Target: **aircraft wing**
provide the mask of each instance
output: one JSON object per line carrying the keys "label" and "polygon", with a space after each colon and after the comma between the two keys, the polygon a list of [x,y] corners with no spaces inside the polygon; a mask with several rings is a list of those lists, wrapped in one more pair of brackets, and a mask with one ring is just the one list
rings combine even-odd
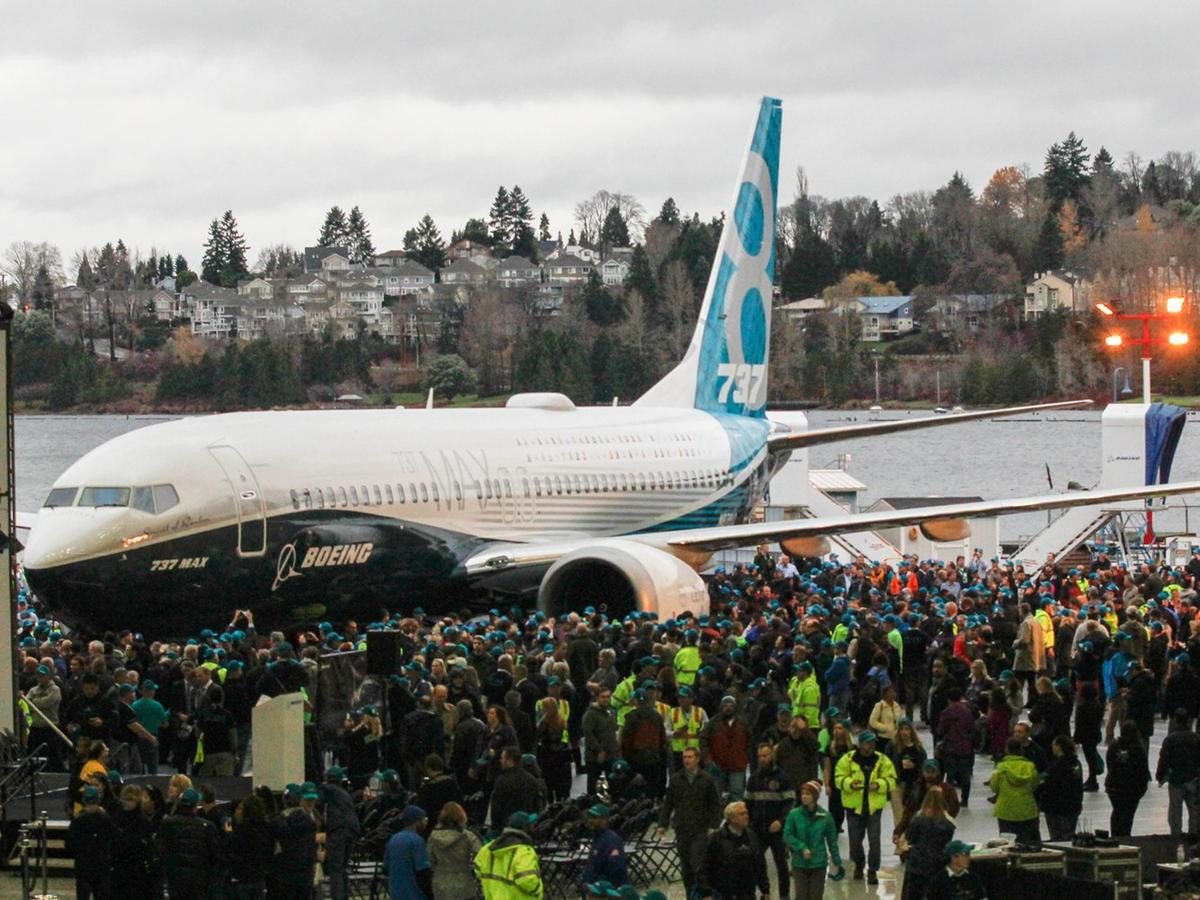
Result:
{"label": "aircraft wing", "polygon": [[771,452],[783,452],[848,439],[900,432],[954,424],[971,421],[1045,411],[1089,406],[1094,402],[1086,399],[951,414],[899,419],[809,430],[795,433],[781,432],[771,434],[768,438],[768,447]]}
{"label": "aircraft wing", "polygon": [[[638,542],[665,551],[716,551],[799,537],[812,537],[872,530],[944,519],[966,519],[1080,506],[1102,506],[1160,497],[1200,493],[1200,482],[1183,482],[1174,484],[1094,491],[1073,491],[1068,493],[952,504],[826,517],[622,535],[618,539]],[[551,564],[561,556],[586,546],[593,538],[568,538],[549,542],[500,543],[485,545],[464,563],[467,573],[476,574],[524,566]]]}
{"label": "aircraft wing", "polygon": [[791,538],[858,532],[945,519],[965,519],[1080,506],[1102,506],[1136,500],[1200,492],[1200,482],[1179,483],[1136,488],[1084,491],[1028,497],[931,506],[910,509],[848,514],[843,516],[827,517],[640,534],[626,537],[666,549],[673,548],[709,551],[728,549]]}

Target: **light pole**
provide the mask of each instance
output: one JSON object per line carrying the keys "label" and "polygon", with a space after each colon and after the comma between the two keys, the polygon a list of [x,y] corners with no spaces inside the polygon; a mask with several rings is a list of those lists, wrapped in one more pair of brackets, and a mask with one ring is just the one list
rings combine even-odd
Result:
{"label": "light pole", "polygon": [[878,351],[873,351],[872,353],[874,364],[874,382],[875,404],[880,405],[880,361]]}
{"label": "light pole", "polygon": [[1118,313],[1106,303],[1096,303],[1095,307],[1102,315],[1120,320],[1140,321],[1141,325],[1141,337],[1134,339],[1126,339],[1121,333],[1115,332],[1111,333],[1104,338],[1105,345],[1114,350],[1126,345],[1142,346],[1142,374],[1143,402],[1148,405],[1151,403],[1151,380],[1150,373],[1151,347],[1156,344],[1171,346],[1186,346],[1189,341],[1189,333],[1182,331],[1171,331],[1165,339],[1152,337],[1150,325],[1151,321],[1165,321],[1182,312],[1184,305],[1184,297],[1167,297],[1165,302],[1166,314],[1154,313]]}
{"label": "light pole", "polygon": [[1124,366],[1114,368],[1112,375],[1112,403],[1118,403],[1118,392],[1117,383],[1119,375],[1123,374],[1125,379],[1124,385],[1121,389],[1121,395],[1126,396],[1132,394],[1132,388],[1130,384],[1128,372]]}

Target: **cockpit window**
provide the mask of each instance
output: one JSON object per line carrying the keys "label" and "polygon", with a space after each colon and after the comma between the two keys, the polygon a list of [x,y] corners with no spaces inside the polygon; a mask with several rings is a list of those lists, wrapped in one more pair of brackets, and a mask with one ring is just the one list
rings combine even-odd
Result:
{"label": "cockpit window", "polygon": [[179,497],[174,487],[168,484],[162,484],[153,486],[154,498],[157,511],[160,514],[170,509],[175,506],[180,502]]}
{"label": "cockpit window", "polygon": [[57,507],[67,507],[73,505],[78,491],[78,487],[62,487],[52,489],[49,493],[44,503],[44,507],[50,508]]}
{"label": "cockpit window", "polygon": [[152,487],[146,486],[138,486],[133,488],[131,506],[135,509],[153,515],[155,511]]}
{"label": "cockpit window", "polygon": [[126,487],[85,487],[81,494],[78,505],[82,507],[125,507],[129,505],[131,490]]}

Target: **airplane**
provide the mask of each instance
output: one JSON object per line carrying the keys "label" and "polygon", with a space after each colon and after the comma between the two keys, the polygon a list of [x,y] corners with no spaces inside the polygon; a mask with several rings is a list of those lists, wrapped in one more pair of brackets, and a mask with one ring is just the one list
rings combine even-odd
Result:
{"label": "airplane", "polygon": [[962,518],[1200,491],[1200,482],[754,524],[746,519],[794,450],[840,440],[1076,405],[1069,402],[795,431],[766,413],[782,105],[776,98],[762,99],[692,338],[680,363],[629,407],[578,407],[561,393],[516,394],[500,409],[415,409],[247,412],[180,419],[126,433],[85,454],[56,480],[27,538],[23,560],[24,577],[59,620],[86,631],[129,629],[159,636],[183,636],[228,620],[231,610],[251,609],[258,624],[375,617],[383,610],[423,608],[429,613],[492,607],[496,594],[528,600],[552,616],[594,605],[615,616],[642,610],[666,618],[707,608],[707,591],[699,573],[716,550],[773,541],[796,554],[812,549],[827,535],[905,524],[952,527]]}

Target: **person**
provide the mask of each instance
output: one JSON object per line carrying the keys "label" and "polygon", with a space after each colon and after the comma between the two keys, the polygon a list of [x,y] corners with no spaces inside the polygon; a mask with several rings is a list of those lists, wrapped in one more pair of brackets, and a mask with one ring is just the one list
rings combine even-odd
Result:
{"label": "person", "polygon": [[145,679],[139,684],[141,696],[132,702],[131,707],[144,730],[156,740],[152,741],[139,740],[139,752],[141,760],[147,774],[154,775],[158,774],[160,728],[169,721],[169,716],[163,704],[156,698],[158,686],[152,679]]}
{"label": "person", "polygon": [[961,798],[962,806],[968,807],[973,773],[975,745],[975,717],[967,703],[961,688],[954,686],[947,691],[948,704],[939,717],[936,732],[942,747],[941,759],[946,780],[955,785]]}
{"label": "person", "polygon": [[1187,835],[1197,835],[1200,827],[1200,736],[1191,730],[1188,708],[1180,707],[1174,710],[1169,731],[1161,746],[1156,769],[1155,779],[1160,788],[1166,783],[1168,790],[1168,812],[1167,817],[1170,833],[1174,838],[1182,834],[1183,807],[1187,806],[1188,820]]}
{"label": "person", "polygon": [[1097,687],[1094,683],[1082,683],[1080,687],[1075,713],[1074,740],[1082,749],[1088,768],[1088,777],[1083,787],[1084,792],[1094,792],[1099,790],[1098,776],[1103,770],[1103,761],[1097,749],[1100,743],[1104,708],[1099,698]]}
{"label": "person", "polygon": [[905,864],[902,900],[924,900],[931,882],[944,863],[944,849],[954,837],[956,826],[955,822],[948,812],[942,792],[937,786],[926,791],[923,802],[904,832],[901,844]]}
{"label": "person", "polygon": [[1019,738],[1013,737],[1007,742],[1005,755],[997,764],[987,783],[997,798],[993,812],[997,819],[1000,833],[1014,833],[1018,842],[1035,843],[1040,842],[1039,825],[1039,813],[1035,792],[1040,777],[1033,762],[1023,755],[1023,746]]}
{"label": "person", "polygon": [[920,777],[916,790],[904,807],[900,820],[894,824],[893,837],[894,842],[906,833],[907,827],[923,805],[925,797],[930,790],[939,790],[948,815],[953,819],[957,818],[960,808],[960,804],[955,787],[944,780],[939,763],[936,759],[928,758],[922,765]]}
{"label": "person", "polygon": [[240,801],[235,808],[231,835],[228,843],[230,883],[226,889],[230,900],[263,900],[266,894],[266,888],[275,846],[275,837],[269,818],[269,810],[262,796],[252,792]]}
{"label": "person", "polygon": [[79,812],[70,822],[66,839],[67,850],[73,859],[76,897],[82,900],[110,900],[112,883],[112,865],[118,839],[118,833],[107,812],[102,808],[100,790],[88,784],[81,792]]}
{"label": "person", "polygon": [[619,756],[620,749],[617,733],[616,717],[611,706],[612,691],[606,687],[600,687],[596,693],[596,699],[585,711],[581,722],[587,776],[585,789],[588,794],[595,793],[600,774],[604,772],[610,762]]}
{"label": "person", "polygon": [[481,842],[474,832],[467,828],[468,817],[463,807],[458,802],[448,802],[441,809],[435,826],[427,842],[427,851],[432,871],[432,895],[439,900],[475,900],[478,894],[479,884],[474,875],[474,860],[481,847]]}
{"label": "person", "polygon": [[537,815],[517,811],[511,816],[499,837],[483,846],[475,857],[475,874],[481,884],[484,900],[517,900],[521,898],[541,900],[544,888],[541,877],[539,860],[529,830],[537,821]]}
{"label": "person", "polygon": [[437,811],[438,816],[447,803],[454,802],[462,803],[464,799],[462,792],[454,776],[445,771],[445,761],[437,754],[430,754],[425,761],[425,777],[416,793],[415,803],[423,809]]}
{"label": "person", "polygon": [[697,891],[698,897],[725,900],[755,900],[756,890],[763,895],[769,895],[769,878],[764,856],[753,830],[749,828],[749,814],[745,802],[735,801],[725,807],[722,825],[706,836],[699,873]]}
{"label": "person", "polygon": [[[571,749],[566,712],[569,708],[567,701],[548,696],[540,701],[538,707],[540,714],[535,733],[536,756],[552,801],[565,800],[569,798],[571,786]],[[558,685],[557,677],[552,677],[551,681]]]}
{"label": "person", "polygon": [[986,900],[987,894],[979,877],[970,870],[970,856],[973,846],[958,840],[954,840],[947,844],[944,853],[946,864],[931,880],[926,896],[930,900]]}
{"label": "person", "polygon": [[490,821],[494,829],[501,828],[517,810],[536,814],[540,809],[539,796],[541,792],[540,781],[521,765],[522,754],[519,746],[511,745],[502,750],[500,760],[503,773],[497,778],[491,795],[490,810]]}
{"label": "person", "polygon": [[686,893],[690,894],[697,883],[697,871],[702,842],[708,830],[716,826],[721,820],[721,801],[716,782],[710,774],[700,768],[700,753],[695,747],[683,750],[683,767],[672,775],[659,814],[659,832],[673,824],[682,878]]}
{"label": "person", "polygon": [[622,759],[626,760],[635,772],[643,777],[651,798],[662,797],[665,786],[669,753],[664,722],[662,716],[655,707],[647,691],[643,688],[639,688],[632,693],[635,706],[627,712],[620,733]]}
{"label": "person", "polygon": [[160,839],[168,893],[170,897],[182,900],[206,900],[212,887],[211,874],[218,862],[220,851],[220,837],[212,823],[196,814],[196,808],[200,801],[200,792],[188,787],[179,796],[174,813],[165,817],[160,828]]}
{"label": "person", "polygon": [[283,798],[284,809],[274,820],[273,829],[278,849],[273,861],[273,872],[270,893],[282,900],[308,900],[318,862],[317,823],[304,797],[309,792],[314,799],[319,797],[314,784],[311,791],[304,785],[290,784],[284,789]]}
{"label": "person", "polygon": [[745,792],[746,772],[749,761],[749,736],[744,724],[736,714],[736,701],[733,696],[727,695],[722,698],[718,714],[707,725],[701,735],[701,745],[703,756],[713,765],[720,789],[732,800],[741,800]]}
{"label": "person", "polygon": [[[869,885],[878,885],[877,875],[881,858],[880,832],[882,812],[897,781],[895,769],[890,759],[876,751],[874,733],[864,730],[857,736],[857,749],[839,759],[835,771],[835,778],[842,793],[842,801],[846,812],[849,835],[850,857],[855,866],[854,879],[861,880],[866,865],[866,880]],[[863,847],[864,837],[870,846],[868,856],[864,857]]]}
{"label": "person", "polygon": [[898,823],[906,807],[915,805],[915,798],[920,786],[922,767],[927,757],[924,747],[910,720],[903,718],[897,727],[889,754],[897,773],[897,785],[891,796],[894,822]]}
{"label": "person", "polygon": [[583,882],[590,883],[605,881],[616,887],[628,883],[628,862],[623,843],[619,835],[608,826],[611,812],[607,805],[598,802],[587,810],[587,828],[593,834],[593,838],[583,876]]}
{"label": "person", "polygon": [[879,752],[890,755],[891,744],[904,717],[904,711],[897,699],[898,695],[895,686],[891,685],[884,690],[883,696],[873,707],[868,718],[868,727],[876,734]]}
{"label": "person", "polygon": [[829,799],[829,811],[833,819],[838,833],[842,833],[845,816],[845,812],[840,788],[837,784],[834,774],[837,762],[845,755],[855,749],[849,730],[843,722],[837,721],[831,726],[829,742],[822,756],[821,767],[821,775],[826,795]]}
{"label": "person", "polygon": [[1052,758],[1044,778],[1036,790],[1037,803],[1045,816],[1050,841],[1069,841],[1074,837],[1077,820],[1082,810],[1083,794],[1083,784],[1082,769],[1077,758],[1075,744],[1067,734],[1058,734],[1051,744]]}
{"label": "person", "polygon": [[1113,837],[1131,836],[1133,823],[1138,805],[1148,786],[1150,775],[1146,750],[1136,723],[1126,718],[1120,725],[1120,736],[1109,746],[1106,756],[1107,773],[1105,783],[1105,790],[1111,803],[1110,832]]}
{"label": "person", "polygon": [[1014,657],[1013,670],[1017,677],[1027,685],[1027,694],[1026,707],[1031,706],[1034,698],[1037,677],[1045,670],[1045,649],[1043,628],[1032,613],[1030,603],[1021,603],[1018,609],[1021,620],[1016,639],[1013,641]]}
{"label": "person", "polygon": [[120,804],[112,814],[112,822],[116,829],[116,840],[112,864],[113,872],[120,872],[120,878],[113,883],[111,895],[115,900],[139,900],[154,894],[154,880],[151,872],[156,863],[153,847],[155,836],[155,826],[142,809],[143,791],[139,786],[126,785],[120,791]]}
{"label": "person", "polygon": [[705,711],[695,704],[693,688],[683,684],[677,691],[678,705],[670,710],[667,723],[670,734],[674,769],[682,767],[682,751],[688,747],[700,748],[701,735],[708,721]]}
{"label": "person", "polygon": [[410,804],[402,812],[397,823],[398,829],[388,841],[384,851],[383,868],[388,880],[390,900],[434,900],[431,865],[425,842],[419,834],[424,830],[427,815],[421,807]]}
{"label": "person", "polygon": [[819,738],[810,727],[806,716],[800,715],[791,719],[786,733],[775,746],[775,762],[788,778],[792,785],[801,785],[817,777],[820,759]]}
{"label": "person", "polygon": [[[800,791],[801,803],[788,812],[783,831],[783,840],[790,853],[791,879],[795,900],[818,900],[823,896],[826,873],[830,865],[835,866],[834,880],[841,880],[845,875],[838,846],[836,826],[830,813],[818,805],[822,787],[819,781],[814,780],[804,784]],[[779,897],[787,898],[788,893],[785,881],[780,880]]]}
{"label": "person", "polygon": [[320,791],[323,802],[324,852],[323,868],[329,881],[331,900],[347,900],[350,888],[348,867],[351,853],[361,833],[360,823],[353,799],[346,789],[347,773],[341,766],[334,765],[326,768],[324,782]]}
{"label": "person", "polygon": [[789,877],[788,855],[783,838],[783,828],[790,811],[795,805],[796,792],[786,775],[774,762],[774,749],[770,743],[762,742],[756,748],[757,768],[748,778],[745,798],[750,814],[750,824],[764,852],[769,851],[774,862],[781,897],[787,898]]}

